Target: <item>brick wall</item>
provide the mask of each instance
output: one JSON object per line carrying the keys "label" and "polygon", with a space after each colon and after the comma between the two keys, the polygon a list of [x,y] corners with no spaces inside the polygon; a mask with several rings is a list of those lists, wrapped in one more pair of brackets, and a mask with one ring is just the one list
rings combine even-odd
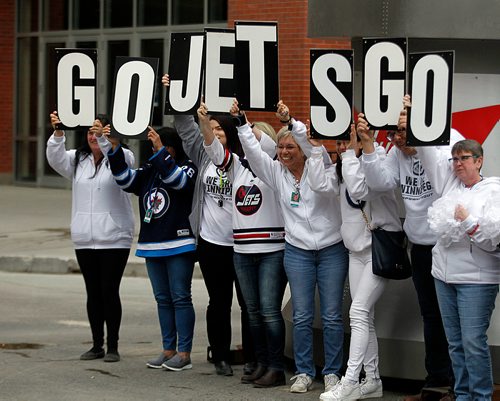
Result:
{"label": "brick wall", "polygon": [[[288,105],[293,116],[303,121],[309,116],[309,85],[310,73],[309,48],[326,48],[347,49],[351,47],[350,38],[331,38],[319,39],[307,37],[308,0],[277,0],[273,1],[265,0],[228,0],[228,27],[234,27],[234,20],[278,21],[278,34],[280,69],[280,92],[282,100]],[[280,127],[276,122],[276,118],[270,113],[254,112],[249,114],[249,118],[253,121],[262,120],[272,122],[276,129]]]}
{"label": "brick wall", "polygon": [[13,145],[12,141],[13,135],[13,107],[14,103],[13,80],[15,31],[15,0],[1,0],[0,5],[0,76],[2,81],[1,85],[0,108],[0,120],[2,123],[2,128],[0,132],[0,149],[1,153],[0,162],[0,181],[10,181],[13,170],[13,157],[12,153]]}

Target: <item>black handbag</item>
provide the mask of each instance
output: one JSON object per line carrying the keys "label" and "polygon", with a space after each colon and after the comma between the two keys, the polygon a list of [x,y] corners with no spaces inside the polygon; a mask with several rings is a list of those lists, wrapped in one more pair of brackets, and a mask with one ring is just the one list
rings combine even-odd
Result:
{"label": "black handbag", "polygon": [[373,274],[389,279],[400,280],[409,278],[412,274],[411,264],[408,256],[407,247],[408,241],[404,231],[387,231],[380,228],[372,230],[372,270]]}

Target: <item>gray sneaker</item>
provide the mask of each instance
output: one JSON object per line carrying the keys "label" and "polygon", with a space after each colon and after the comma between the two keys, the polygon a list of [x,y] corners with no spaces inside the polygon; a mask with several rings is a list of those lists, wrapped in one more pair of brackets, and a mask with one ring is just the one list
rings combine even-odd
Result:
{"label": "gray sneaker", "polygon": [[147,367],[157,369],[162,369],[163,367],[162,365],[169,360],[169,357],[166,357],[164,353],[163,352],[155,359],[150,360],[146,362]]}
{"label": "gray sneaker", "polygon": [[190,369],[192,368],[191,360],[190,357],[183,359],[178,353],[171,358],[169,360],[162,364],[162,367],[174,371],[180,371]]}

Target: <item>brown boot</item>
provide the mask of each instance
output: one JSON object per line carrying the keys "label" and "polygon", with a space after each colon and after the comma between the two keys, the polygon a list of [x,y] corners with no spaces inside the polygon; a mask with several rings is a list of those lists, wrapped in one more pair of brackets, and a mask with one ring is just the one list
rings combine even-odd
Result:
{"label": "brown boot", "polygon": [[254,381],[254,387],[261,388],[274,387],[278,386],[285,385],[286,381],[284,372],[279,370],[272,369],[268,369],[266,373],[259,379]]}
{"label": "brown boot", "polygon": [[266,373],[267,369],[266,367],[260,364],[258,364],[256,368],[252,374],[247,375],[243,375],[241,378],[241,382],[246,384],[250,384],[254,382],[256,380],[260,378]]}
{"label": "brown boot", "polygon": [[406,396],[404,397],[403,401],[422,401],[422,397],[420,392],[419,394]]}

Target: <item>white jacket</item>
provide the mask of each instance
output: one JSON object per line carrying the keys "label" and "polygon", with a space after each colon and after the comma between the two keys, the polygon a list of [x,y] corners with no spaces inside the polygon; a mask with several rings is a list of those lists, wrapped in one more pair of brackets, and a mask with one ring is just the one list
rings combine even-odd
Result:
{"label": "white jacket", "polygon": [[[279,251],[284,249],[284,239],[285,235],[283,218],[277,200],[277,194],[259,178],[254,176],[248,165],[244,165],[243,160],[233,153],[233,159],[227,171],[228,179],[233,183],[232,200],[232,212],[234,251],[240,253],[263,253]],[[224,148],[216,137],[210,145],[203,145],[213,164],[222,165],[225,155]],[[276,152],[276,144],[273,140],[263,133],[259,144],[264,151],[272,157]],[[245,125],[238,130],[251,130],[250,126]]]}
{"label": "white jacket", "polygon": [[[133,240],[134,230],[134,216],[130,196],[119,188],[112,175],[106,156],[96,174],[93,155],[91,154],[84,159],[81,158],[74,176],[76,150],[65,150],[65,136],[59,137],[53,135],[48,139],[46,153],[49,165],[57,172],[64,177],[73,180],[72,201],[71,236],[76,249],[88,248],[93,249],[130,248]],[[124,149],[128,164],[133,167],[134,157],[131,151]]]}
{"label": "white jacket", "polygon": [[[347,191],[352,201],[366,201],[363,210],[371,229],[380,228],[389,231],[402,231],[400,207],[396,199],[395,190],[379,191],[371,190],[366,183],[365,174],[359,159],[351,148],[346,151],[342,155],[342,173],[343,181],[340,186],[340,198],[342,218],[342,226],[341,231],[345,246],[352,252],[359,252],[371,247],[371,233],[360,209],[352,207],[348,202],[346,192]],[[381,158],[385,158],[385,152],[383,147],[377,146],[376,150]]]}
{"label": "white jacket", "polygon": [[[455,175],[447,156],[435,148],[419,147],[418,153],[430,180],[438,196],[445,196],[433,204],[434,208],[441,202],[441,214],[448,210],[450,224],[454,223],[453,213],[456,205],[467,200],[466,208],[469,213],[469,217],[458,225],[459,234],[450,241],[452,226],[442,234],[433,250],[432,276],[444,282],[454,284],[500,284],[500,249],[498,248],[500,237],[498,230],[487,230],[492,221],[500,219],[497,207],[500,200],[500,178],[496,177],[485,178],[470,188],[466,188],[462,182]],[[478,225],[472,236],[467,234],[474,229]]]}
{"label": "white jacket", "polygon": [[[438,238],[430,229],[427,220],[427,210],[438,197],[435,192],[417,155],[407,156],[395,146],[391,147],[385,160],[380,159],[375,152],[368,154],[363,153],[362,158],[367,182],[370,188],[379,191],[400,187],[406,213],[404,224],[404,229],[410,241],[415,244],[424,245],[434,245]],[[452,143],[464,138],[456,130],[451,129],[451,139]],[[442,147],[443,154],[450,155],[450,147]]]}
{"label": "white jacket", "polygon": [[[251,131],[252,130],[239,128],[239,136],[246,156],[254,173],[265,183],[276,191],[279,204],[281,208],[285,224],[285,240],[290,244],[296,247],[307,250],[320,250],[341,241],[340,228],[341,224],[339,198],[330,194],[314,192],[310,187],[308,179],[316,173],[309,168],[307,161],[300,182],[300,200],[297,207],[291,206],[291,194],[295,191],[294,178],[290,171],[278,161],[271,158],[262,150],[259,143]],[[293,130],[305,130],[305,126],[300,122],[293,122]]]}

